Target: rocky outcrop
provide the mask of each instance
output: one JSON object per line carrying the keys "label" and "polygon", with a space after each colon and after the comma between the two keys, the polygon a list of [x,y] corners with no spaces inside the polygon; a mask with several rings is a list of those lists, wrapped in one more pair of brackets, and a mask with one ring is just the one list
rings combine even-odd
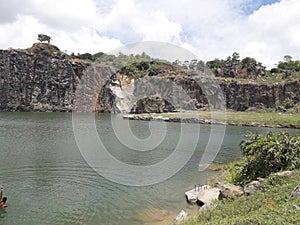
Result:
{"label": "rocky outcrop", "polygon": [[73,101],[76,87],[84,71],[88,64],[84,63],[74,63],[63,54],[57,48],[47,44],[34,45],[29,51],[13,50],[0,50],[0,111],[71,111],[73,106]]}

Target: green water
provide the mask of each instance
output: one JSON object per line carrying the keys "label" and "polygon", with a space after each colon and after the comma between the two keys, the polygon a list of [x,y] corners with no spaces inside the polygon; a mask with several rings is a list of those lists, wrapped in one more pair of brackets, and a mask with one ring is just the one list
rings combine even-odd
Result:
{"label": "green water", "polygon": [[[53,225],[70,224],[85,224],[89,225],[102,224],[108,225],[113,224],[144,224],[140,216],[145,210],[152,208],[167,210],[176,214],[182,209],[186,209],[190,207],[185,203],[184,192],[198,183],[204,183],[214,174],[210,171],[198,172],[199,159],[206,145],[210,130],[210,125],[200,125],[201,130],[197,147],[192,158],[176,175],[161,183],[144,187],[131,187],[112,182],[102,177],[89,167],[83,158],[76,144],[72,127],[72,114],[68,113],[0,113],[0,182],[4,187],[4,195],[8,197],[8,207],[0,210],[0,224],[15,225],[13,224],[32,225],[49,224]],[[96,116],[97,130],[104,144],[109,147],[111,154],[123,161],[134,164],[141,162],[150,164],[161,160],[170,154],[180,134],[180,124],[172,123],[167,124],[168,138],[159,147],[159,151],[150,151],[146,153],[141,152],[137,153],[131,151],[116,139],[112,128],[110,115],[101,114]],[[215,161],[220,162],[228,161],[240,156],[238,145],[247,129],[264,133],[270,129],[260,128],[232,127],[228,125],[222,147]],[[137,121],[130,121],[130,127],[137,136],[146,137],[150,134],[147,122]],[[197,132],[198,125],[189,124],[190,132]],[[294,134],[297,130],[289,130]],[[113,116],[112,120],[119,120]]]}

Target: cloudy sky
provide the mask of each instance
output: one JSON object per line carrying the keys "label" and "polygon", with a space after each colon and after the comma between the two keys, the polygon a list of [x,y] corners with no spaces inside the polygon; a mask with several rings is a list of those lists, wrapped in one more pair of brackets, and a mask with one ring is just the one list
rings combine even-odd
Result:
{"label": "cloudy sky", "polygon": [[216,58],[225,58],[235,51],[240,53],[241,57],[249,56],[254,57],[270,68],[287,54],[296,59],[300,59],[300,0],[294,0],[150,0],[8,0],[0,0],[0,48],[5,49],[10,47],[19,48],[27,48],[37,41],[37,34],[42,33],[50,35],[53,43],[63,50],[76,53],[84,53],[108,52],[120,46],[143,41],[159,41],[171,43],[188,49],[205,61]]}

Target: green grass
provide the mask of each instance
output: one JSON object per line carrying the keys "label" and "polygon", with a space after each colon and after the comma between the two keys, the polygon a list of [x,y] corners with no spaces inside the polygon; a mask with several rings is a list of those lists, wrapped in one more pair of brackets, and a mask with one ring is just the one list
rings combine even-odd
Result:
{"label": "green grass", "polygon": [[[150,114],[153,117],[158,117],[160,116],[170,118],[187,118],[212,119],[218,121],[225,121],[230,124],[241,125],[250,125],[254,123],[259,123],[259,124],[268,126],[291,127],[300,128],[300,113],[289,113],[267,112],[243,112],[227,111],[225,115],[224,112],[216,112],[212,113],[208,111],[187,111],[180,113],[170,113],[154,114]],[[139,116],[149,116],[149,114],[140,114]]]}
{"label": "green grass", "polygon": [[266,76],[258,76],[255,80],[253,79],[232,78],[224,77],[218,77],[217,79],[220,81],[233,82],[237,82],[243,84],[253,83],[254,84],[265,84],[269,85],[287,82],[294,81],[298,81],[300,78],[300,72],[293,71],[289,73],[289,75],[284,74],[286,73],[275,73],[273,74],[269,72],[268,70]]}
{"label": "green grass", "polygon": [[282,224],[291,225],[300,224],[300,211],[292,209],[293,204],[300,206],[300,199],[290,198],[292,190],[296,187],[300,180],[300,170],[294,170],[292,177],[280,177],[272,175],[264,180],[259,190],[247,196],[235,197],[224,199],[215,203],[215,205],[208,211],[201,212],[193,218],[184,224],[187,225],[196,225],[200,224],[211,225],[239,225],[278,224]]}

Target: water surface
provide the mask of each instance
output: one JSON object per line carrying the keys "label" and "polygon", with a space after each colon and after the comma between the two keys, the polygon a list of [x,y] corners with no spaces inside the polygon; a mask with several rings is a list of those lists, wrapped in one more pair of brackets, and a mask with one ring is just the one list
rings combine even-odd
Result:
{"label": "water surface", "polygon": [[[198,183],[204,183],[215,174],[211,171],[199,172],[198,167],[199,160],[206,146],[210,130],[210,125],[201,125],[198,145],[191,160],[176,175],[161,183],[144,187],[132,187],[118,184],[105,179],[90,168],[83,158],[76,144],[72,127],[72,115],[68,113],[0,113],[0,182],[4,187],[4,195],[8,197],[8,207],[0,210],[0,224],[15,225],[13,224],[34,225],[47,224],[51,225],[72,224],[85,224],[89,225],[104,224],[150,224],[164,218],[174,217],[182,209],[190,209],[184,198],[184,192]],[[136,152],[122,145],[115,136],[112,128],[110,115],[102,114],[96,116],[97,129],[103,143],[107,146],[110,153],[120,160],[135,165],[156,163],[171,154],[180,135],[180,124],[174,123],[167,123],[167,136],[163,143],[155,150],[146,152]],[[222,147],[216,159],[217,163],[228,161],[240,156],[238,145],[246,131],[250,130],[265,133],[270,129],[264,128],[234,127],[228,125]],[[149,136],[148,122],[142,121],[130,121],[130,127],[137,137],[144,138]],[[189,124],[189,132],[198,132],[199,125]],[[292,133],[296,133],[296,130],[288,130]],[[113,121],[119,119],[112,116]]]}

